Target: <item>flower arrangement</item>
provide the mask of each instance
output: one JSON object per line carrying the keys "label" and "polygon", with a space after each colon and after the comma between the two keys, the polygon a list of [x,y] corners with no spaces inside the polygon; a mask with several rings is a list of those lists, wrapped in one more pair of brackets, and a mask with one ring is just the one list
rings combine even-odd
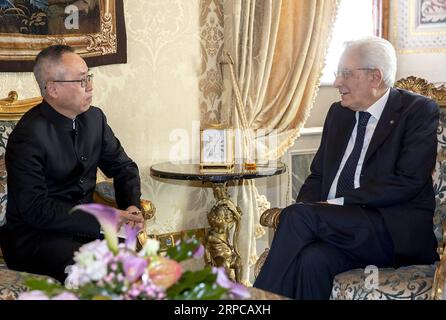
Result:
{"label": "flower arrangement", "polygon": [[74,257],[75,264],[67,267],[68,275],[64,286],[56,281],[48,278],[40,277],[28,277],[25,282],[32,291],[22,293],[18,298],[24,300],[34,299],[47,300],[71,300],[86,299],[90,300],[181,299],[191,299],[200,300],[234,298],[246,298],[250,295],[245,287],[229,280],[226,275],[224,268],[209,267],[196,271],[185,271],[181,262],[191,258],[199,258],[203,256],[204,248],[196,238],[181,241],[171,248],[162,256],[159,252],[159,241],[152,239],[148,239],[140,251],[136,252],[136,238],[138,229],[125,226],[126,239],[125,243],[118,244],[118,211],[113,208],[99,204],[83,204],[72,208],[85,211],[95,216],[101,225],[106,239],[93,241],[82,246]]}

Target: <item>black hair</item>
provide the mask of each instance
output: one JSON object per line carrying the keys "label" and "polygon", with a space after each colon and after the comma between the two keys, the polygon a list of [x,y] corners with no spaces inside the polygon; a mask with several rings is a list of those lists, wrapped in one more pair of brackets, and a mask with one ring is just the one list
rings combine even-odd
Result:
{"label": "black hair", "polygon": [[74,53],[75,51],[73,48],[67,45],[51,45],[40,52],[36,57],[34,66],[33,71],[41,92],[43,96],[44,94],[47,80],[45,77],[45,70],[50,66],[47,64],[53,64],[58,62],[65,53]]}

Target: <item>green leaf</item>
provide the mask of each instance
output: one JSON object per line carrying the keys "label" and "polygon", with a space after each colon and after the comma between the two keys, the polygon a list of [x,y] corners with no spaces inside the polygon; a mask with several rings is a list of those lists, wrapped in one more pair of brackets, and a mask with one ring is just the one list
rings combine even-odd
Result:
{"label": "green leaf", "polygon": [[200,283],[191,290],[187,290],[173,297],[170,297],[170,299],[179,300],[219,300],[227,293],[228,289],[221,287],[216,284],[208,283]]}
{"label": "green leaf", "polygon": [[229,290],[219,286],[215,283],[217,275],[213,273],[211,267],[207,267],[198,271],[188,271],[184,273],[177,283],[172,286],[167,290],[166,294],[169,300],[170,299],[219,299]]}
{"label": "green leaf", "polygon": [[38,290],[44,292],[50,297],[54,296],[62,292],[63,291],[67,291],[64,286],[54,280],[44,277],[37,277],[29,275],[23,275],[25,285],[32,290]]}
{"label": "green leaf", "polygon": [[200,245],[200,241],[197,239],[193,237],[189,238],[183,238],[180,243],[168,249],[166,255],[170,258],[179,262],[186,260],[191,258]]}
{"label": "green leaf", "polygon": [[103,297],[104,295],[104,289],[96,285],[95,283],[90,282],[85,284],[77,290],[77,294],[83,299],[87,299],[88,300],[92,299],[95,300],[99,300],[98,296],[99,297]]}

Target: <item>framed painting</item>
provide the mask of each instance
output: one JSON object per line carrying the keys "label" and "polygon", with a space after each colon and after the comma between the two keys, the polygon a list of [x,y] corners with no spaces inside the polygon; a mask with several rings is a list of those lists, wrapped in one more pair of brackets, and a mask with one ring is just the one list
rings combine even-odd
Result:
{"label": "framed painting", "polygon": [[90,67],[109,64],[126,63],[126,37],[123,6],[123,0],[0,0],[0,72],[17,72],[32,71],[33,61],[38,53],[44,48],[53,44],[64,44],[72,46],[78,54],[84,57]]}
{"label": "framed painting", "polygon": [[396,48],[399,53],[432,52],[446,52],[446,0],[395,0],[393,10],[393,34],[392,38],[394,39]]}

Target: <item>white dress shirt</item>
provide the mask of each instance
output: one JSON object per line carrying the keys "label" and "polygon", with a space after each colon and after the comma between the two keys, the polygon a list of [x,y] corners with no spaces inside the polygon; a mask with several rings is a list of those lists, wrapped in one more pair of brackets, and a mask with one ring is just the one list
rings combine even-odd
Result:
{"label": "white dress shirt", "polygon": [[[385,94],[365,111],[371,113],[366,129],[363,146],[361,152],[357,165],[354,178],[354,189],[359,188],[360,184],[360,176],[365,156],[374,132],[381,115],[389,97],[390,89],[388,89]],[[353,149],[356,140],[358,123],[359,114],[357,111],[355,115],[356,119],[356,123],[354,127],[346,149],[336,175],[331,185],[326,202],[333,204],[344,205],[344,197],[335,198],[337,185],[340,174],[345,164]]]}

